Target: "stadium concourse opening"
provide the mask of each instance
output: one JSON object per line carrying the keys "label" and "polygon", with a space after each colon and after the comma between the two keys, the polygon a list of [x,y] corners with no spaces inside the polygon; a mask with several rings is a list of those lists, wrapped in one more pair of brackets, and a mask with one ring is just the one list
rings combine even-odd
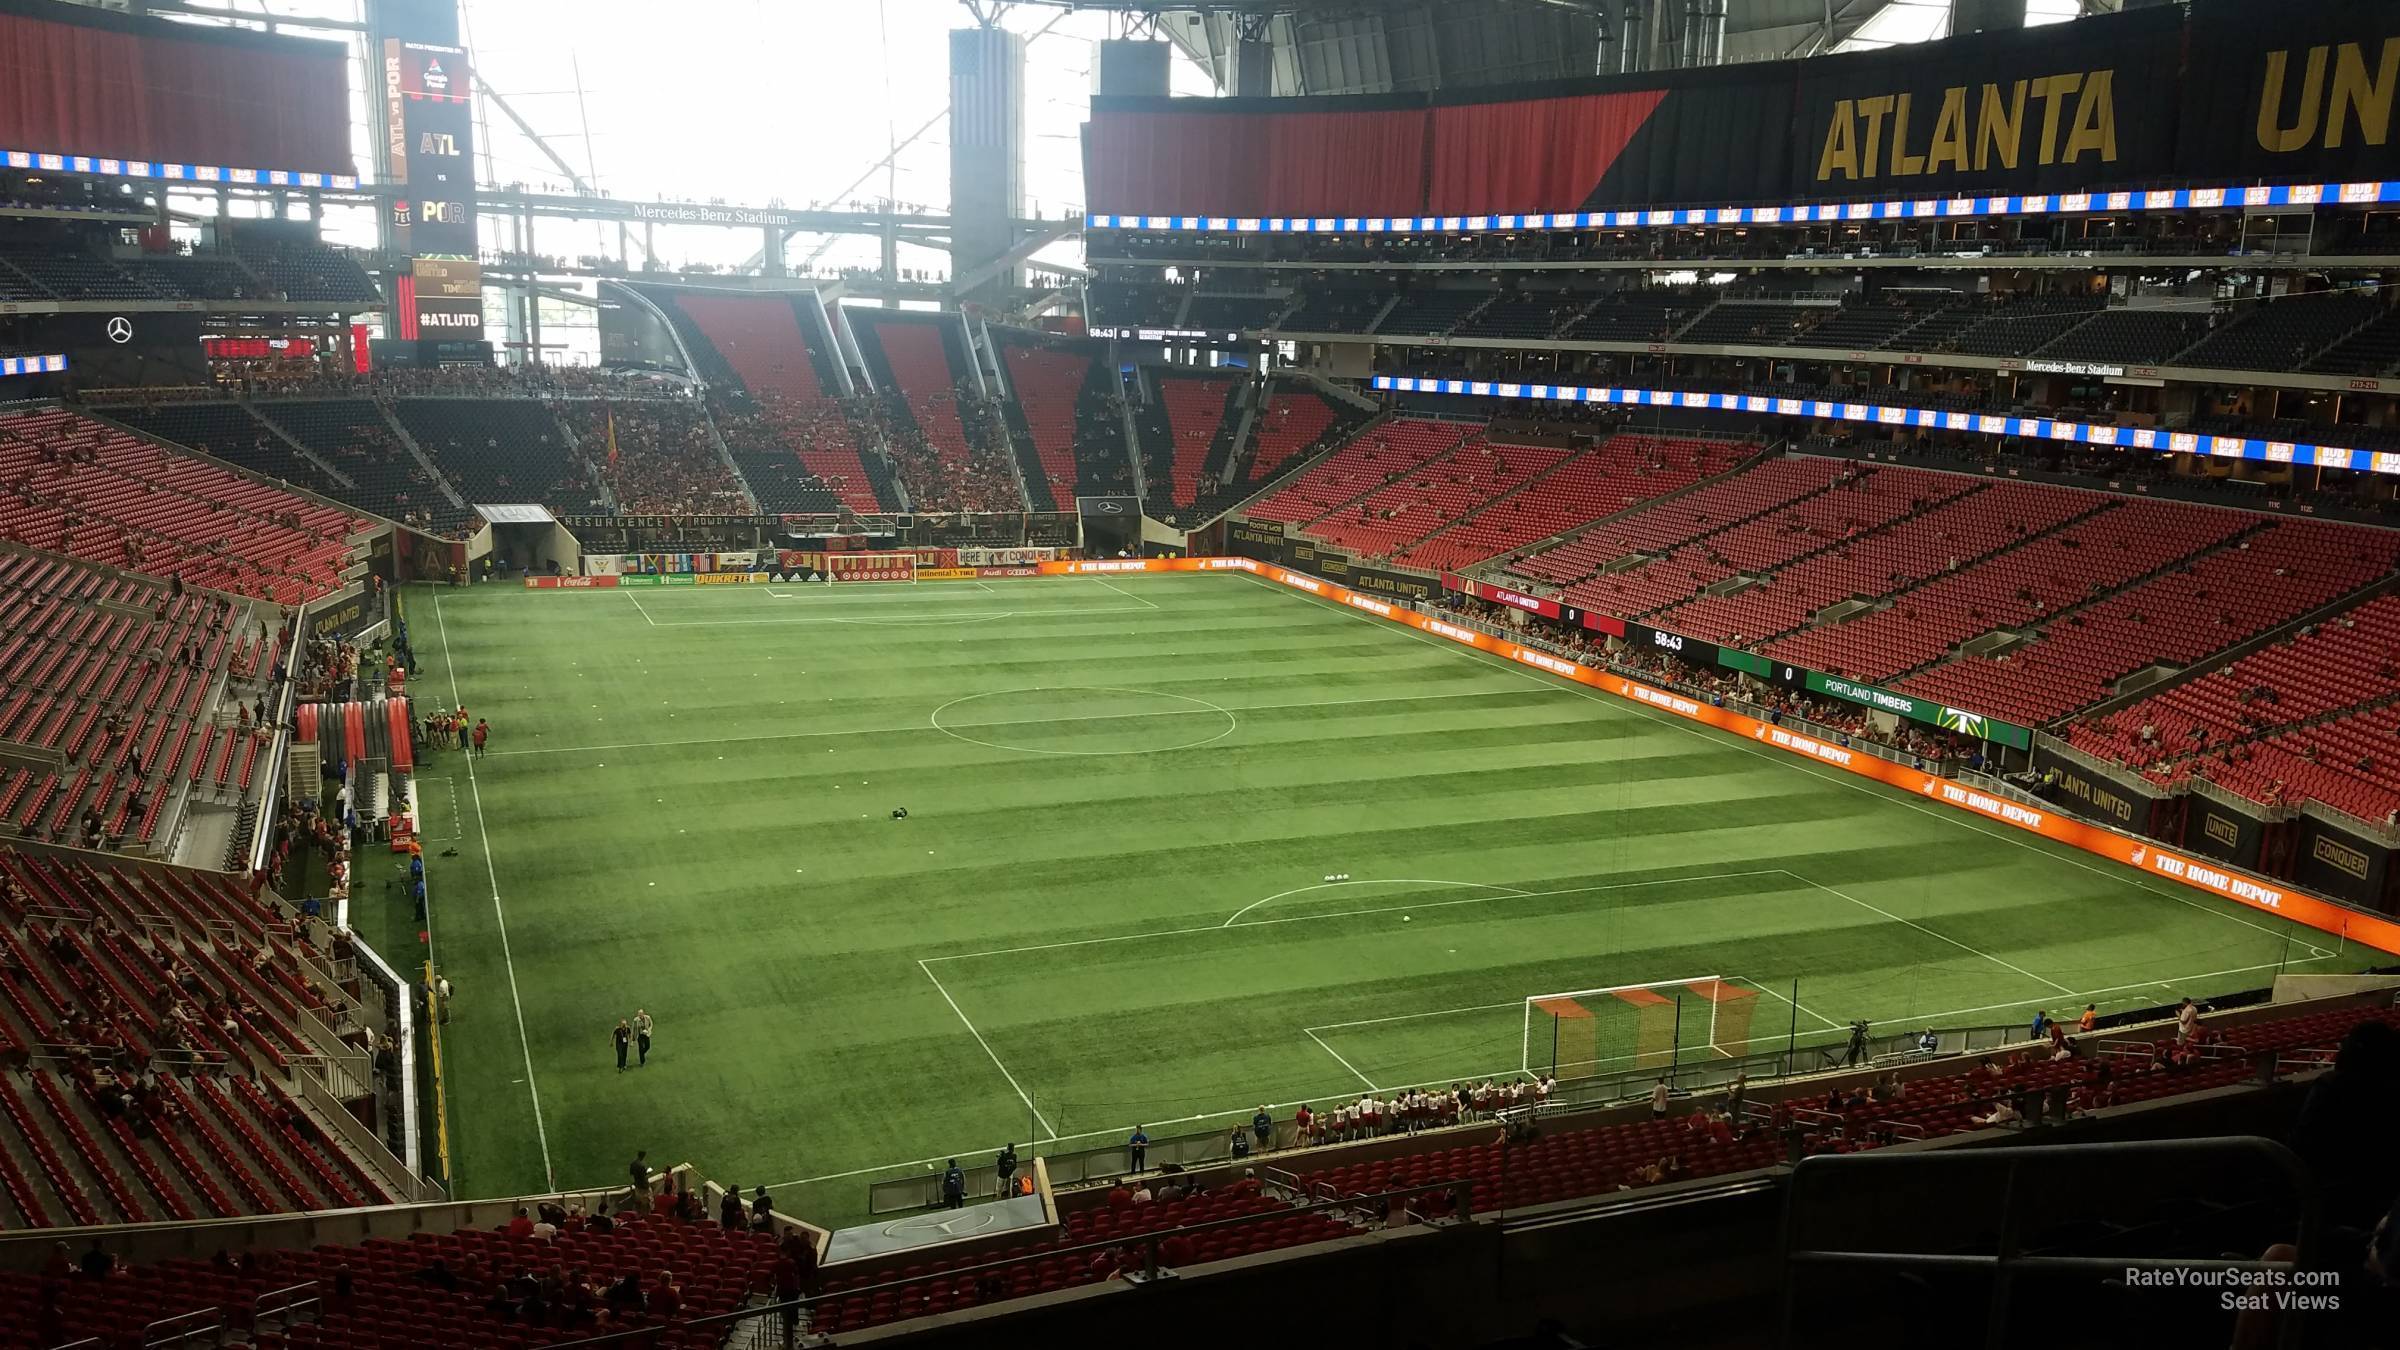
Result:
{"label": "stadium concourse opening", "polygon": [[[783,1204],[822,1220],[860,1214],[867,1185],[1008,1143],[1059,1155],[1118,1142],[1131,1130],[1233,1128],[1257,1110],[1550,1070],[1645,1075],[1793,1044],[1842,1051],[1858,1018],[1885,1034],[2108,1012],[2388,961],[2372,948],[1775,748],[1237,570],[788,591],[772,586],[429,593],[425,681],[510,730],[468,774],[463,821],[431,799],[426,830],[461,837],[436,953],[454,980],[487,996],[446,1038],[461,1183],[493,1193],[608,1173],[671,1119],[712,1174],[770,1183]],[[662,1028],[646,1069],[616,1073],[595,1008],[646,1007]],[[856,1101],[856,1111],[792,1110],[802,1101]]]}

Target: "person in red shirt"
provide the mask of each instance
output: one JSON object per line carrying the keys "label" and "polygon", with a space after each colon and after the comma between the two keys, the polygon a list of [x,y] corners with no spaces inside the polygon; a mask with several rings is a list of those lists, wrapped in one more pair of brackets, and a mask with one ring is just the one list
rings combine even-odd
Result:
{"label": "person in red shirt", "polygon": [[1134,1203],[1134,1197],[1130,1188],[1121,1180],[1110,1188],[1106,1196],[1106,1204],[1112,1210],[1122,1210],[1130,1208]]}
{"label": "person in red shirt", "polygon": [[657,1319],[672,1319],[680,1315],[682,1309],[681,1292],[670,1271],[662,1270],[657,1273],[648,1298],[648,1311]]}
{"label": "person in red shirt", "polygon": [[531,1238],[535,1226],[527,1210],[520,1207],[513,1218],[504,1229],[505,1234],[512,1238]]}

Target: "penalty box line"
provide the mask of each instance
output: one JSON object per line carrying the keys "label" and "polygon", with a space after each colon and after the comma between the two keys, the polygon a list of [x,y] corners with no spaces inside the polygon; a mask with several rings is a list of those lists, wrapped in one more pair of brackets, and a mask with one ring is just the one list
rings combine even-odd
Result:
{"label": "penalty box line", "polygon": [[[936,1155],[818,1175],[768,1185],[770,1191],[886,1173],[898,1173],[927,1166],[950,1158],[997,1151],[998,1144],[987,1144],[947,1150]],[[1913,1022],[1929,1022],[1947,1018],[2026,1007],[2050,1001],[2046,996],[1917,1015],[1904,1019]],[[1149,1120],[1149,1124],[1169,1126],[1243,1117],[1255,1109],[1255,1102],[1239,1106],[1173,1118]],[[2279,969],[2331,958],[2332,954],[2284,962],[2238,967],[2177,977],[2187,982],[2270,969]],[[1056,1136],[1054,1143],[1121,1136],[1133,1127],[1130,1123]],[[2073,997],[2095,998],[2101,995],[2157,986],[2157,981],[2144,981],[2083,991]],[[1332,1099],[1322,1094],[1316,1097],[1268,1103],[1270,1111],[1280,1111],[1306,1103],[1312,1104]],[[1522,1066],[1509,1066],[1490,1073],[1522,1073]],[[1395,1084],[1391,1088],[1379,1087],[1375,1091],[1388,1091],[1408,1084]]]}
{"label": "penalty box line", "polygon": [[[924,961],[956,961],[1215,932],[1397,912],[1425,910],[1505,900],[1530,899],[1693,882],[1730,880],[1756,876],[1787,875],[1782,869],[1774,868],[1602,884],[1545,891],[1519,891],[1413,904],[1249,920],[1238,924],[1224,922],[1167,930],[1098,937],[925,957]],[[1478,883],[1441,883],[1453,885],[1469,885]]]}
{"label": "penalty box line", "polygon": [[[1304,1032],[1319,1032],[1429,1018],[1508,1009],[1521,1009],[1526,1001],[1521,999],[1513,1002],[1477,1005],[1400,1014],[1386,1017],[1362,1019],[1303,1027]],[[1745,985],[1761,993],[1775,998],[1824,1024],[1827,1029],[1842,1029],[1846,1026],[1793,1001],[1787,996],[1750,977],[1733,975],[1718,977],[1727,982]]]}
{"label": "penalty box line", "polygon": [[[584,746],[530,747],[492,752],[492,757],[544,755],[655,748],[669,748],[863,736],[880,737],[946,729],[920,723],[897,727],[876,727],[765,733]],[[1522,695],[1523,690],[1509,689],[1247,705],[1221,710],[1232,713],[1283,711]],[[1128,720],[1201,715],[1185,708],[1164,711],[1088,714],[969,723],[969,729],[1051,725],[1080,722]],[[994,692],[1042,692],[1040,688]]]}
{"label": "penalty box line", "polygon": [[2018,831],[1995,829],[1962,812],[1929,806],[1886,786],[1863,781],[1845,772],[1823,770],[1799,758],[1762,749],[1740,738],[1620,697],[1567,683],[1500,656],[1405,628],[1397,628],[1318,595],[1300,595],[1252,573],[1238,571],[1225,574],[1244,578],[1279,595],[1294,596],[1355,621],[1377,625],[1379,629],[1431,645],[1495,669],[1506,670],[1530,682],[1568,692],[1598,704],[1804,774],[1984,836],[2017,846],[2040,856],[2103,877],[2152,898],[2182,905],[2213,917],[2306,946],[2315,961],[2337,954],[2197,898],[2154,887],[2143,873],[2115,865],[2109,867],[2045,848]]}
{"label": "penalty box line", "polygon": [[[1869,1017],[1870,1023],[1933,1024],[1948,1018],[2030,1007],[2052,1002],[2058,997],[2098,1001],[2104,995],[2161,987],[2173,989],[2178,984],[2267,970],[2284,970],[2297,965],[2332,959],[2335,953],[2172,977],[2169,981],[2141,981],[2071,992],[2062,996],[2038,996],[2006,1002],[1895,1017]],[[1349,1027],[1404,1019],[1520,1007],[1520,1003],[1485,1005],[1306,1028],[1302,1031],[1363,1082],[1369,1081],[1317,1033]],[[1792,1000],[1748,977],[1726,976],[1726,980],[1737,980],[1789,1004]],[[1430,1079],[1414,1082],[1372,1086],[1378,1092],[1425,1086],[1445,1080]],[[1788,1036],[1751,1036],[1738,1044],[1749,1046],[1784,1042]],[[1829,1030],[1845,1030],[1847,1024],[1837,1023],[1801,1005],[1791,1005],[1826,1024]],[[1522,1066],[1509,1066],[1483,1072],[1483,1076],[1524,1073]],[[1633,1057],[1621,1056],[1599,1063],[1611,1063]],[[1724,1048],[1711,1046],[1722,1054]]]}
{"label": "penalty box line", "polygon": [[922,959],[917,964],[946,1003],[957,1016],[1022,1102],[1052,1140],[1060,1138],[1055,1128],[1039,1110],[1005,1064],[997,1055],[983,1035]]}

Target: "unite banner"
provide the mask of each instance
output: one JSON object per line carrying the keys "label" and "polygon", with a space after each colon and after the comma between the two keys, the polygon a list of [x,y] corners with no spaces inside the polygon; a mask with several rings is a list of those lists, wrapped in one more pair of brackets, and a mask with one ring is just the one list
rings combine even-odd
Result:
{"label": "unite banner", "polygon": [[2308,176],[2325,182],[2391,177],[2400,161],[2393,113],[2400,86],[2400,7],[2383,0],[2330,0],[2262,5],[2241,0],[2197,0],[2189,26],[2189,70],[2183,85],[2177,170],[2239,179]]}

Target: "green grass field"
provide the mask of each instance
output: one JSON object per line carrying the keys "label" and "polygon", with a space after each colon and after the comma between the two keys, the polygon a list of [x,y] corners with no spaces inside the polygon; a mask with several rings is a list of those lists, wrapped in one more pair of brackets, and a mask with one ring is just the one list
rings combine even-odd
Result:
{"label": "green grass field", "polygon": [[[1083,1147],[1172,1121],[1519,1068],[1529,994],[1714,975],[1758,987],[1755,1037],[1832,1036],[1846,1019],[1957,1026],[2018,1021],[2037,1007],[2128,1006],[2264,984],[2285,961],[2311,973],[2361,969],[2375,954],[1955,812],[1238,574],[974,583],[564,592],[412,592],[421,698],[462,703],[495,727],[490,756],[435,755],[422,776],[437,958],[459,989],[443,1045],[459,1193],[483,1196],[613,1180],[637,1147],[743,1185],[771,1182],[793,1212],[853,1220],[874,1177],[1014,1142]],[[398,963],[424,954],[369,865],[358,922]],[[617,1073],[608,1032],[639,1005],[660,1024],[650,1067]]]}

